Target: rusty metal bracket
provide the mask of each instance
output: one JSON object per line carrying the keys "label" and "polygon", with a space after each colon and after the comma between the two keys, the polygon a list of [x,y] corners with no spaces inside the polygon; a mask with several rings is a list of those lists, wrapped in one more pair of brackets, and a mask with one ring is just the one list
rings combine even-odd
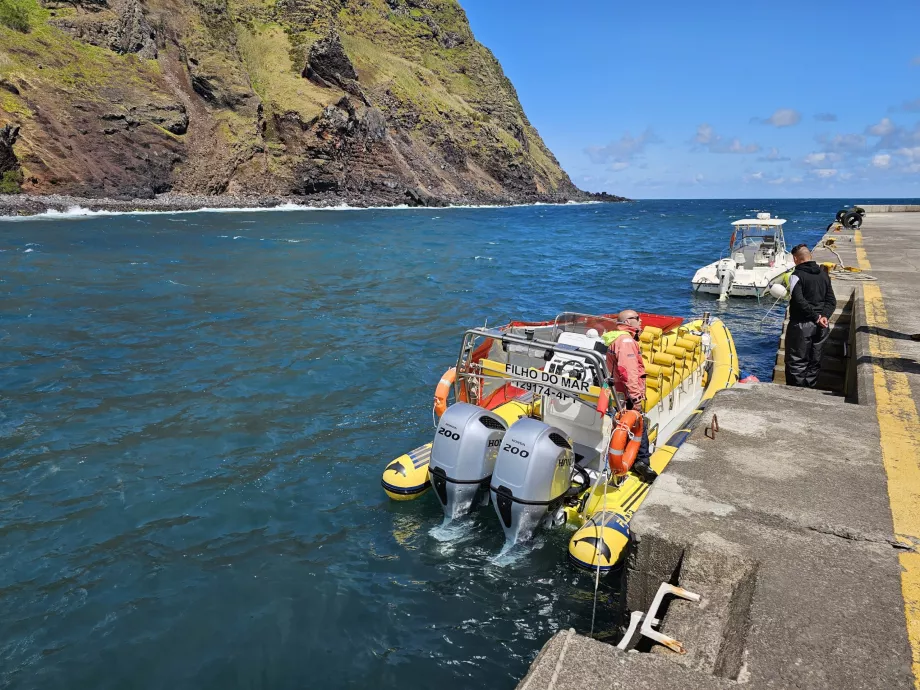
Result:
{"label": "rusty metal bracket", "polygon": [[656,615],[665,595],[669,594],[698,603],[701,599],[700,595],[689,591],[683,588],[674,586],[667,583],[662,583],[659,588],[648,611],[645,616],[640,629],[640,634],[656,641],[666,646],[670,649],[680,654],[685,654],[686,650],[681,642],[653,629],[653,625],[659,622]]}
{"label": "rusty metal bracket", "polygon": [[716,436],[719,431],[719,425],[717,415],[713,413],[710,424],[704,431],[704,435],[709,438],[714,440]]}

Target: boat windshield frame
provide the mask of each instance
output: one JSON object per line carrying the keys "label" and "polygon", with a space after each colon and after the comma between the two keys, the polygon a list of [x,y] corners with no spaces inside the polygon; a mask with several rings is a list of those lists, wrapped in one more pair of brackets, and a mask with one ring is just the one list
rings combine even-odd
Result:
{"label": "boat windshield frame", "polygon": [[[616,318],[612,317],[594,315],[576,312],[561,312],[555,319],[553,324],[552,341],[556,343],[562,333],[579,333],[583,334],[591,328],[603,327],[603,331],[598,331],[599,333],[617,330],[618,324]],[[574,326],[584,326],[584,330],[579,330]]]}
{"label": "boat windshield frame", "polygon": [[[587,366],[600,374],[599,381],[602,392],[604,383],[612,377],[607,367],[606,352],[516,334],[504,329],[484,328],[471,328],[464,333],[456,367],[454,390],[455,399],[472,401],[482,404],[480,397],[484,380],[499,382],[503,385],[519,380],[510,375],[501,376],[484,373],[478,363],[470,361],[486,339],[501,343],[501,349],[509,355],[506,365],[511,363],[509,348],[519,348],[519,354],[548,363],[556,353],[584,358]],[[570,388],[555,383],[551,380],[541,380],[538,384],[595,409],[598,402],[584,399]],[[621,409],[621,402],[616,395],[610,394],[610,409],[617,411]],[[476,397],[471,394],[470,385],[480,386]],[[589,380],[589,387],[595,385]]]}
{"label": "boat windshield frame", "polygon": [[745,245],[744,240],[748,238],[756,238],[760,240],[757,246],[762,246],[762,240],[768,238],[774,238],[774,247],[773,252],[775,257],[787,253],[783,229],[783,224],[771,224],[747,223],[737,225],[733,224],[732,238],[730,244],[729,251],[731,255],[746,246],[751,246],[751,244]]}

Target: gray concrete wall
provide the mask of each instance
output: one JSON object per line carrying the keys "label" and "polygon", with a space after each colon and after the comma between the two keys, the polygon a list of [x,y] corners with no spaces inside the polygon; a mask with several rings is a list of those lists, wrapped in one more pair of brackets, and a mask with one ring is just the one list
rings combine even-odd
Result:
{"label": "gray concrete wall", "polygon": [[920,212],[920,205],[859,205],[868,213],[892,213],[915,212]]}

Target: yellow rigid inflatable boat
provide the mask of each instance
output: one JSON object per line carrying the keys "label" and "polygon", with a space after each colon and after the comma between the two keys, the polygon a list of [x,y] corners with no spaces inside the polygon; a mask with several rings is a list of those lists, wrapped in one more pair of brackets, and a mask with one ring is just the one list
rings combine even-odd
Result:
{"label": "yellow rigid inflatable boat", "polygon": [[[569,544],[569,560],[581,567],[606,572],[618,565],[629,539],[629,522],[651,487],[623,464],[612,461],[623,438],[633,443],[635,428],[626,429],[623,421],[632,415],[607,385],[610,378],[603,334],[617,329],[614,316],[565,313],[546,323],[513,322],[501,328],[467,330],[456,367],[447,371],[436,389],[435,410],[440,413],[434,440],[388,463],[381,482],[390,499],[412,500],[433,489],[447,520],[457,519],[491,502],[509,544],[528,541],[538,529],[570,525],[577,529]],[[687,322],[677,318],[643,313],[639,340],[647,376],[647,397],[641,420],[648,427],[652,468],[661,474],[714,394],[738,381],[739,369],[733,339],[722,321],[708,318]]]}

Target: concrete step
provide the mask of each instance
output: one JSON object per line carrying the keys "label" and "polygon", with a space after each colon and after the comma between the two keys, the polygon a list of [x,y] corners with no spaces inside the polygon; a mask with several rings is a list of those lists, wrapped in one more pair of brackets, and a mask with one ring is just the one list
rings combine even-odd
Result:
{"label": "concrete step", "polygon": [[[850,323],[832,322],[830,324],[831,333],[829,338],[834,339],[838,339],[847,340],[849,337],[850,327]],[[784,324],[781,334],[781,342],[784,343],[787,331],[787,324]]]}
{"label": "concrete step", "polygon": [[[822,358],[821,365],[822,372],[845,372],[847,364],[846,358],[825,354]],[[776,359],[776,367],[785,367],[785,352],[779,352]]]}
{"label": "concrete step", "polygon": [[[839,393],[844,393],[845,385],[845,377],[842,373],[822,371],[819,375],[817,386],[819,389]],[[785,384],[786,382],[784,366],[776,366],[774,369],[772,382],[776,384]]]}

